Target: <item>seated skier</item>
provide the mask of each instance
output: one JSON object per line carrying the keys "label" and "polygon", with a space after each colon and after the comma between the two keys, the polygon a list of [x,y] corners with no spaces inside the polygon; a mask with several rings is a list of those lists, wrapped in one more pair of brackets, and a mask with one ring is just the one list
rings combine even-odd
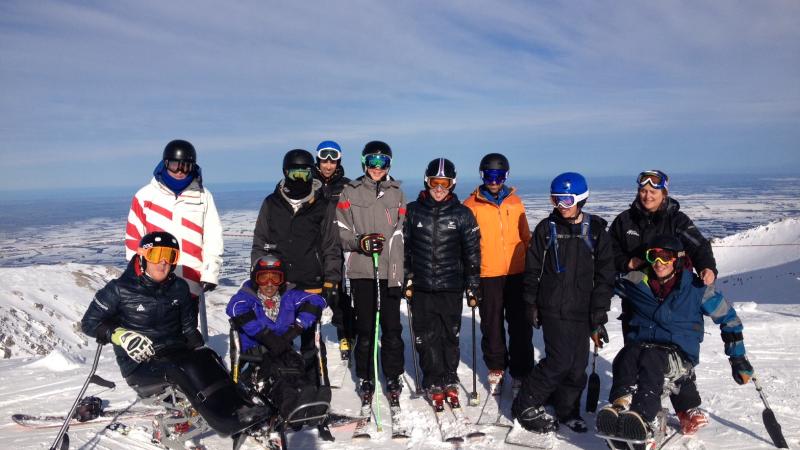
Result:
{"label": "seated skier", "polygon": [[[230,316],[233,329],[238,332],[242,355],[258,356],[260,364],[247,364],[239,377],[251,384],[263,398],[274,404],[284,419],[298,406],[312,402],[330,403],[331,395],[329,386],[317,386],[316,380],[310,380],[304,372],[304,359],[293,347],[293,340],[305,330],[315,325],[326,305],[324,298],[319,295],[295,289],[286,289],[284,269],[280,259],[273,254],[268,254],[256,260],[252,268],[250,277],[228,303],[226,313]],[[327,411],[327,407],[309,408],[302,417],[312,417],[322,415]]]}
{"label": "seated skier", "polygon": [[739,385],[748,383],[754,371],[746,356],[742,333],[743,326],[734,309],[712,285],[705,286],[702,279],[685,269],[685,252],[680,240],[670,235],[662,235],[654,238],[649,244],[645,255],[648,266],[641,271],[631,271],[621,281],[619,287],[632,306],[630,325],[625,337],[626,344],[613,360],[613,382],[609,397],[610,404],[598,412],[597,427],[601,434],[628,439],[649,441],[658,446],[666,431],[666,419],[661,413],[661,398],[664,391],[665,375],[670,369],[669,358],[680,357],[680,366],[689,369],[672,381],[681,392],[682,404],[675,405],[683,434],[692,434],[709,421],[700,409],[701,399],[698,393],[692,368],[699,364],[700,343],[703,339],[704,315],[720,326],[724,349],[731,365],[733,378]]}
{"label": "seated skier", "polygon": [[194,408],[217,433],[224,435],[232,435],[266,420],[272,414],[269,408],[253,405],[242,397],[217,354],[203,345],[187,283],[174,274],[180,252],[179,244],[174,236],[166,232],[152,232],[142,238],[136,253],[121,276],[111,281],[98,291],[83,317],[81,323],[83,332],[96,338],[99,343],[113,343],[117,361],[122,375],[130,386],[142,397],[159,394],[169,384],[175,385],[186,397]]}

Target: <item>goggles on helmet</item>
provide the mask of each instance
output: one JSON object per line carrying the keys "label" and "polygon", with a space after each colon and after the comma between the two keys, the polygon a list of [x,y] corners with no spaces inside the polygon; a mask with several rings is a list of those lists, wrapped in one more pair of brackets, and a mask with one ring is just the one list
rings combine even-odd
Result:
{"label": "goggles on helmet", "polygon": [[263,286],[269,285],[278,286],[283,284],[284,279],[284,275],[282,271],[267,270],[256,272],[255,279],[256,285]]}
{"label": "goggles on helmet", "polygon": [[440,188],[444,190],[449,190],[454,185],[454,181],[452,178],[442,177],[426,177],[426,183],[427,187],[433,190],[434,189]]}
{"label": "goggles on helmet", "polygon": [[660,189],[667,189],[669,182],[669,177],[664,173],[658,170],[648,170],[640,173],[637,179],[637,183],[639,188],[645,187],[645,185],[650,184],[653,188]]}
{"label": "goggles on helmet", "polygon": [[362,157],[362,163],[368,168],[388,169],[391,164],[391,157],[387,155],[383,154],[368,154],[363,156]]}
{"label": "goggles on helmet", "polygon": [[170,247],[152,246],[154,247],[144,248],[144,257],[146,261],[154,264],[158,264],[165,260],[170,265],[175,265],[179,258],[180,250]]}
{"label": "goggles on helmet", "polygon": [[286,178],[290,180],[301,181],[306,182],[310,180],[312,176],[312,172],[310,168],[306,167],[297,167],[293,168],[287,169]]}
{"label": "goggles on helmet", "polygon": [[657,261],[664,265],[672,263],[678,258],[684,255],[684,252],[677,252],[673,250],[660,248],[651,248],[646,251],[645,256],[647,262],[654,265]]}
{"label": "goggles on helmet", "polygon": [[574,194],[551,194],[550,198],[553,205],[560,208],[571,208],[579,202],[578,196]]}
{"label": "goggles on helmet", "polygon": [[495,184],[504,184],[507,178],[508,171],[501,169],[488,169],[480,172],[481,178],[485,185]]}
{"label": "goggles on helmet", "polygon": [[192,162],[187,161],[169,160],[165,160],[164,162],[167,169],[172,172],[179,173],[177,172],[188,173],[193,172],[195,164]]}
{"label": "goggles on helmet", "polygon": [[340,160],[342,155],[340,151],[334,148],[327,147],[317,150],[317,158],[320,160],[327,160],[336,161]]}

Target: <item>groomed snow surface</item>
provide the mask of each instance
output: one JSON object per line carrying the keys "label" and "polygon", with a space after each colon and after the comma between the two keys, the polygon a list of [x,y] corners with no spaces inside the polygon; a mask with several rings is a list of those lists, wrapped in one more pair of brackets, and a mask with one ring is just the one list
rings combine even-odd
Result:
{"label": "groomed snow surface", "polygon": [[[0,437],[2,448],[25,449],[49,448],[58,428],[35,430],[21,428],[9,420],[13,413],[64,415],[88,373],[96,344],[77,331],[77,324],[96,290],[119,271],[98,265],[66,264],[0,269],[0,346],[7,359],[0,360]],[[767,393],[790,447],[800,447],[800,377],[800,219],[791,218],[714,241],[720,276],[716,286],[734,303],[743,321],[747,353]],[[739,386],[733,382],[717,327],[708,320],[696,379],[711,423],[695,437],[679,439],[670,448],[709,449],[773,448],[761,420],[762,406],[753,385]],[[413,437],[403,444],[389,439],[388,404],[382,398],[384,433],[367,442],[351,442],[349,429],[335,430],[336,443],[317,441],[315,430],[290,435],[290,448],[350,449],[355,448],[449,448],[453,445],[441,443],[432,414],[422,399],[409,399],[413,388],[413,369],[408,344],[406,348],[406,384],[402,402],[413,422]],[[142,430],[125,437],[104,428],[105,423],[74,427],[70,433],[72,448],[91,449],[158,448],[148,443]],[[236,288],[225,285],[208,296],[210,346],[227,358],[227,322],[223,308]],[[137,398],[120,377],[111,348],[105,348],[97,374],[118,383],[115,391],[92,386],[87,393],[109,400],[111,407],[129,405]],[[485,376],[479,344],[477,366],[472,361],[470,309],[463,309],[460,376],[465,390],[462,400],[466,405],[466,392],[471,390],[471,370],[477,368],[479,379],[478,391],[482,400],[486,398]],[[615,299],[608,329],[612,342],[600,351],[597,367],[602,379],[601,407],[610,387],[611,361],[622,345],[619,323],[612,319],[619,313],[619,301]],[[334,390],[334,410],[355,415],[358,409],[354,378],[347,376],[341,389]],[[590,433],[580,435],[565,429],[559,432],[557,448],[602,449],[606,445]],[[507,429],[488,426],[481,428],[488,434],[482,441],[463,443],[464,448],[517,448],[503,443]],[[201,440],[208,449],[229,449],[231,440],[210,435]],[[129,426],[151,427],[150,419],[131,419],[124,422]],[[323,332],[332,345],[335,340],[335,329],[327,323]],[[480,408],[465,407],[468,416],[476,420]],[[538,359],[542,346],[541,333],[534,336]],[[590,427],[594,428],[594,415],[583,414]],[[337,364],[335,353],[331,355],[331,364]],[[259,448],[249,442],[244,448]],[[410,342],[406,328],[405,343]]]}

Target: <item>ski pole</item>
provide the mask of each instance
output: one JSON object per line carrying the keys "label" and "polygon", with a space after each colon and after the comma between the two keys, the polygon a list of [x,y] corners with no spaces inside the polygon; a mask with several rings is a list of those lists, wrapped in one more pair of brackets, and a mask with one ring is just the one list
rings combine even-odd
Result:
{"label": "ski pole", "polygon": [[408,325],[410,333],[411,341],[411,346],[412,358],[414,366],[414,371],[416,392],[415,392],[417,396],[420,396],[422,391],[420,386],[419,371],[416,349],[415,345],[416,343],[415,333],[413,327],[413,320],[411,307],[411,303],[406,298],[407,302],[407,313]]}
{"label": "ski pole", "polygon": [[469,402],[470,406],[478,406],[480,403],[479,396],[476,389],[477,381],[476,366],[477,368],[476,345],[476,324],[475,307],[472,307],[472,319],[471,323],[472,327],[472,360],[473,364],[472,373],[472,385],[473,389],[470,395]]}
{"label": "ski pole", "polygon": [[762,419],[767,430],[774,444],[778,448],[789,448],[781,430],[781,427],[767,401],[766,396],[756,377],[753,375],[752,380],[761,399],[765,407],[765,409],[762,414]]}
{"label": "ski pole", "polygon": [[[69,448],[69,443],[68,428],[73,415],[79,403],[86,391],[88,386],[92,380],[94,374],[97,368],[102,350],[103,344],[98,343],[96,352],[94,358],[93,364],[91,368],[90,373],[83,385],[78,395],[66,416],[64,423],[59,431],[57,436],[50,448],[50,450],[66,450]],[[59,443],[61,444],[59,448]]]}
{"label": "ski pole", "polygon": [[375,412],[376,422],[376,427],[378,432],[382,432],[380,408],[380,381],[378,377],[378,346],[380,317],[381,299],[380,290],[379,267],[379,253],[373,251],[372,255],[376,290],[376,306],[375,323],[373,341],[373,373],[375,384],[375,391],[377,399]]}

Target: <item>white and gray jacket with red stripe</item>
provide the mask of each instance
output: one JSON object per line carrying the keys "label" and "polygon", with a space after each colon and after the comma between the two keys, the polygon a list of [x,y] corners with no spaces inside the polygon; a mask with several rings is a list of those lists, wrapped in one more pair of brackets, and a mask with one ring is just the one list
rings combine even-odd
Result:
{"label": "white and gray jacket with red stripe", "polygon": [[135,254],[141,237],[148,233],[156,231],[165,231],[174,235],[180,243],[181,253],[175,273],[188,282],[192,295],[199,295],[202,291],[201,282],[218,284],[219,276],[222,263],[223,245],[222,227],[212,194],[196,179],[178,196],[155,178],[139,190],[134,196],[128,216],[125,241],[126,251],[126,259],[130,260]]}

